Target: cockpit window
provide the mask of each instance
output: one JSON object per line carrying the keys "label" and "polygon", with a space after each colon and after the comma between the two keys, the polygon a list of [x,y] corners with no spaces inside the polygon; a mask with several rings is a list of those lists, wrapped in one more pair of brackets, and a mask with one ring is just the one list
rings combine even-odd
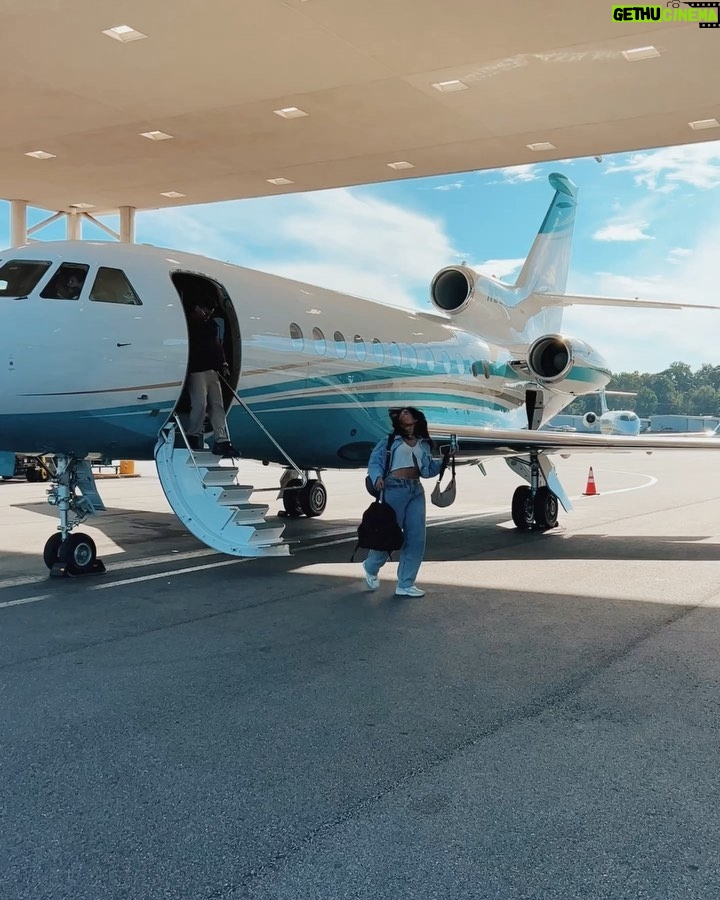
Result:
{"label": "cockpit window", "polygon": [[40,294],[41,298],[57,300],[77,300],[81,293],[89,269],[87,265],[72,263],[63,263]]}
{"label": "cockpit window", "polygon": [[142,305],[141,300],[133,288],[124,272],[120,269],[105,267],[99,267],[90,295],[90,301],[132,305]]}
{"label": "cockpit window", "polygon": [[26,297],[36,286],[43,275],[51,265],[51,261],[25,260],[16,260],[9,260],[0,267],[0,297]]}

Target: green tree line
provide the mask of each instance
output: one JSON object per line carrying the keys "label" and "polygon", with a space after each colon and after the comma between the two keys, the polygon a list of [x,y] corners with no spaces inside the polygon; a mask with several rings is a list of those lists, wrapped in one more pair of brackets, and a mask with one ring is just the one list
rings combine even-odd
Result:
{"label": "green tree line", "polygon": [[[636,392],[637,397],[608,397],[609,408],[634,410],[641,417],[672,414],[717,416],[720,411],[720,366],[705,364],[693,372],[690,366],[682,362],[674,362],[666,369],[658,373],[622,372],[613,375],[606,389]],[[599,400],[597,395],[588,395],[578,398],[564,410],[564,414],[582,415],[590,411],[599,412]]]}

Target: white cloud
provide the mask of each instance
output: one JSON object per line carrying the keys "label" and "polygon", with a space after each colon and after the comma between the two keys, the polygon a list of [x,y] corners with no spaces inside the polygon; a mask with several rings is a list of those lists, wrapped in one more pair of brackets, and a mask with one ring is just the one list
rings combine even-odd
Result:
{"label": "white cloud", "polygon": [[659,192],[666,193],[675,189],[678,185],[683,184],[702,189],[711,189],[720,186],[720,141],[690,144],[678,147],[669,147],[651,151],[630,154],[628,162],[623,164],[611,163],[606,168],[606,173],[629,172],[633,174],[635,183]]}
{"label": "white cloud", "polygon": [[666,258],[666,261],[676,265],[680,263],[683,259],[693,255],[693,251],[691,249],[679,247],[675,247],[670,249]]}
{"label": "white cloud", "polygon": [[537,164],[525,164],[517,166],[501,168],[499,171],[505,183],[524,183],[540,179],[544,175]]}
{"label": "white cloud", "polygon": [[[300,194],[259,201],[241,201],[183,210],[160,210],[138,214],[138,241],[151,240],[160,232],[167,246],[262,270],[319,286],[381,301],[417,306],[414,296],[426,293],[434,272],[458,256],[439,222],[429,217],[378,199],[360,196],[349,188],[308,194]],[[274,255],[267,250],[272,247],[278,248]]]}
{"label": "white cloud", "polygon": [[447,191],[461,189],[463,186],[463,182],[455,182],[441,185],[434,187],[433,190],[440,191]]}
{"label": "white cloud", "polygon": [[598,241],[617,242],[623,241],[628,242],[644,240],[654,240],[654,237],[645,233],[645,229],[649,227],[649,223],[642,221],[637,222],[619,222],[611,223],[596,231],[593,235],[593,239]]}
{"label": "white cloud", "polygon": [[484,275],[498,279],[502,279],[512,275],[519,271],[525,261],[525,258],[510,258],[502,259],[488,260],[482,263],[472,265],[471,268]]}
{"label": "white cloud", "polygon": [[[715,364],[718,360],[717,334],[720,327],[720,310],[681,310],[604,308],[575,306],[564,313],[563,331],[586,340],[606,357],[613,371],[660,371],[675,361],[684,361],[694,369],[707,362]],[[599,272],[592,276],[571,276],[568,290],[572,292],[695,304],[719,305],[715,258],[717,245],[720,240],[720,224],[708,228],[696,248],[678,248],[687,251],[665,272],[657,268],[649,276],[642,271],[631,275]]]}

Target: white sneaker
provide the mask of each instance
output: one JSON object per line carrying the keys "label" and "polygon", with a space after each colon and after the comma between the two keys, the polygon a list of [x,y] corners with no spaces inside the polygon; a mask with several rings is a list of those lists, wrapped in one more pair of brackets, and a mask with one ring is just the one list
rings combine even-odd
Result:
{"label": "white sneaker", "polygon": [[396,596],[403,596],[419,598],[425,596],[425,591],[424,591],[413,585],[408,588],[397,588],[395,592]]}
{"label": "white sneaker", "polygon": [[380,582],[379,577],[368,572],[364,563],[362,565],[364,573],[366,583],[368,587],[372,592],[378,589]]}

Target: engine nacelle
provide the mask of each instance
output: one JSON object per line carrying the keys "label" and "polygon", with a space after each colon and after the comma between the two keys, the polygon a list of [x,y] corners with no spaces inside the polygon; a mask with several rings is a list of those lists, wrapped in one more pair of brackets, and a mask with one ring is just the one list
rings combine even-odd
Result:
{"label": "engine nacelle", "polygon": [[592,427],[597,422],[598,416],[593,412],[587,412],[583,417],[583,424],[587,427]]}
{"label": "engine nacelle", "polygon": [[557,334],[540,336],[530,346],[527,358],[527,366],[531,375],[539,384],[549,386],[560,392],[581,395],[594,392],[603,387],[610,381],[611,373],[604,359],[586,343],[577,339]]}
{"label": "engine nacelle", "polygon": [[430,295],[432,303],[440,310],[454,315],[465,310],[471,302],[475,294],[477,273],[465,266],[450,266],[442,269],[433,277],[430,287]]}

